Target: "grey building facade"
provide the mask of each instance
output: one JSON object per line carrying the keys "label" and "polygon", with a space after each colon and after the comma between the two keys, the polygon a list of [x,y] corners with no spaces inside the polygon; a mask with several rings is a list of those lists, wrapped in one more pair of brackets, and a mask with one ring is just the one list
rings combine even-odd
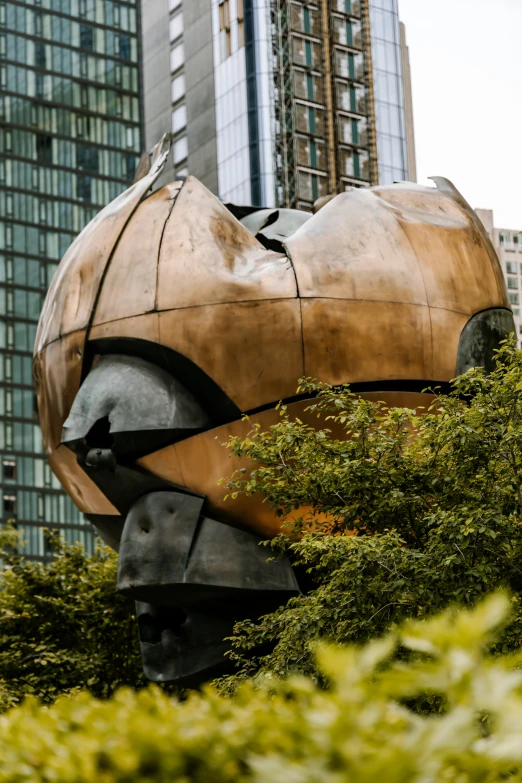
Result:
{"label": "grey building facade", "polygon": [[174,133],[173,158],[164,180],[193,173],[225,201],[268,206],[283,205],[309,209],[318,197],[347,188],[415,178],[415,159],[409,62],[404,30],[399,23],[398,0],[167,0],[142,0],[143,72],[146,146],[149,150],[166,130]]}
{"label": "grey building facade", "polygon": [[80,541],[89,549],[94,544],[92,529],[62,490],[51,472],[43,451],[32,379],[32,350],[41,304],[58,263],[73,239],[101,208],[129,186],[142,148],[139,94],[139,21],[136,1],[63,0],[0,1],[0,402],[0,444],[1,520],[15,519],[24,539],[24,554],[31,559],[50,556],[50,545],[42,526],[60,531],[68,542]]}

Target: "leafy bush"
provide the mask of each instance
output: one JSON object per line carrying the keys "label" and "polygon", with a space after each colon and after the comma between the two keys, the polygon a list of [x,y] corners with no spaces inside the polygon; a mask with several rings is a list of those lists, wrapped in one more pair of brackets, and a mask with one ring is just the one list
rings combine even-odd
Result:
{"label": "leafy bush", "polygon": [[[260,670],[283,675],[292,670],[318,676],[310,642],[321,638],[340,643],[364,641],[407,617],[425,617],[455,602],[469,606],[499,586],[507,586],[514,596],[513,615],[499,642],[501,650],[518,650],[522,637],[522,357],[512,338],[498,352],[496,369],[489,375],[477,368],[454,380],[451,394],[438,396],[431,411],[420,417],[407,409],[386,409],[383,405],[358,398],[347,387],[337,389],[303,380],[301,391],[317,393],[310,405],[325,426],[321,431],[291,418],[283,405],[281,420],[265,433],[255,429],[246,440],[232,439],[229,445],[235,453],[251,457],[258,465],[254,471],[237,474],[228,483],[229,492],[261,492],[282,517],[298,507],[310,507],[310,513],[289,527],[278,543],[309,576],[312,591],[258,621],[237,624],[232,642],[234,658],[240,667],[239,675],[222,683],[222,688],[234,688],[238,680]],[[268,655],[251,658],[260,644],[274,648]],[[343,433],[336,439],[331,427]]]}
{"label": "leafy bush", "polygon": [[[298,675],[287,679],[262,678],[242,684],[233,699],[225,698],[210,687],[180,703],[154,688],[141,691],[121,690],[109,701],[99,701],[86,693],[61,698],[50,708],[29,700],[0,717],[0,783],[161,783],[243,783],[373,783],[380,780],[390,783],[473,783],[522,780],[522,672],[513,668],[522,661],[522,655],[492,656],[484,651],[494,629],[505,620],[510,600],[499,593],[469,612],[449,610],[434,619],[406,623],[402,628],[360,648],[319,647],[317,661],[329,687],[323,690],[311,680]],[[444,711],[434,718],[418,715],[406,706],[408,700],[426,693],[437,693],[444,701]],[[400,663],[393,659],[398,644],[410,652],[411,662]]]}
{"label": "leafy bush", "polygon": [[[65,545],[55,538],[56,555],[49,565],[26,561],[4,550],[4,567],[0,584],[0,710],[18,702],[28,694],[34,694],[44,701],[50,701],[61,693],[86,687],[97,696],[109,696],[117,687],[127,684],[137,686],[144,684],[133,604],[115,592],[117,556],[103,546],[90,558],[80,546]],[[1,533],[0,542],[9,551],[16,543],[16,536],[8,530]]]}

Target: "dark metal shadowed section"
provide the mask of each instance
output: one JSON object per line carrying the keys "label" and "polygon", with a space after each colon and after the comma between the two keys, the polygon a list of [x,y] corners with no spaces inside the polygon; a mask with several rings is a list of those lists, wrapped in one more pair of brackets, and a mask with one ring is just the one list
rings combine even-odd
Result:
{"label": "dark metal shadowed section", "polygon": [[218,385],[215,381],[187,357],[173,350],[159,344],[139,339],[118,337],[95,340],[87,344],[88,353],[85,364],[89,369],[96,354],[115,354],[139,357],[165,370],[182,383],[204,411],[213,427],[236,420],[241,417],[242,412]]}
{"label": "dark metal shadowed section", "polygon": [[229,645],[225,640],[232,632],[235,621],[247,617],[256,618],[271,611],[300,592],[288,558],[273,559],[271,551],[260,545],[260,537],[215,521],[205,516],[203,499],[172,491],[157,491],[140,497],[128,512],[121,535],[117,590],[136,600],[140,645],[145,674],[150,680],[196,685],[227,670],[230,664],[224,655]]}
{"label": "dark metal shadowed section", "polygon": [[[210,420],[182,383],[165,370],[141,358],[109,354],[101,356],[84,381],[76,397],[62,432],[62,442],[68,445],[84,440],[89,447],[112,448],[116,456],[137,458],[178,440],[198,433],[210,425]],[[106,432],[101,429],[104,422]]]}
{"label": "dark metal shadowed section", "polygon": [[507,338],[511,332],[516,334],[516,328],[511,310],[500,308],[496,308],[480,312],[473,316],[466,324],[460,336],[457,358],[456,375],[460,375],[471,368],[482,366],[490,373],[495,367],[495,350],[499,348],[501,341]]}
{"label": "dark metal shadowed section", "polygon": [[214,601],[247,601],[264,593],[287,598],[300,592],[287,558],[273,559],[272,551],[259,545],[262,539],[254,534],[221,523],[202,515],[203,499],[171,491],[151,492],[138,499],[127,515],[121,538],[118,572],[118,590],[138,600],[148,603],[182,607]]}

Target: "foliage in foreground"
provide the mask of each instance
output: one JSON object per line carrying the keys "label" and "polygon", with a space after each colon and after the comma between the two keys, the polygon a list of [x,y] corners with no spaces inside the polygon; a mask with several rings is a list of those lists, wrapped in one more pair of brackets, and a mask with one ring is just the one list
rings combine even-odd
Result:
{"label": "foliage in foreground", "polygon": [[[103,546],[90,558],[80,545],[72,546],[61,543],[57,538],[53,543],[57,552],[49,565],[26,561],[3,550],[4,570],[1,576],[0,603],[0,710],[17,703],[30,693],[45,701],[50,701],[63,692],[84,688],[101,697],[110,696],[116,688],[127,684],[138,686],[144,683],[132,602],[115,593],[117,556]],[[0,544],[9,549],[16,545],[16,530],[1,531]]]}
{"label": "foliage in foreground", "polygon": [[[390,783],[490,783],[522,780],[522,671],[514,669],[522,662],[522,655],[494,656],[484,652],[491,633],[506,616],[510,600],[498,593],[470,612],[449,610],[434,619],[406,623],[401,629],[363,647],[319,647],[317,663],[330,687],[321,690],[312,680],[298,675],[285,680],[263,678],[242,684],[232,699],[223,697],[210,687],[180,703],[154,687],[140,692],[121,690],[111,700],[98,701],[86,693],[60,698],[51,708],[30,700],[0,716],[0,783],[133,783],[137,781],[193,783],[373,783],[380,780]],[[421,716],[406,707],[408,701],[429,691],[441,695],[446,709],[436,717]],[[392,656],[398,645],[412,651],[410,663],[398,663]]]}
{"label": "foliage in foreground", "polygon": [[[239,680],[259,670],[283,675],[292,670],[318,676],[310,643],[321,638],[338,643],[363,642],[407,617],[422,618],[455,603],[471,607],[480,597],[503,585],[515,596],[512,619],[499,641],[500,650],[518,650],[522,638],[522,356],[511,339],[498,352],[496,370],[487,376],[482,369],[474,369],[454,381],[451,394],[438,397],[431,411],[422,417],[407,409],[392,409],[355,397],[348,388],[337,389],[304,381],[301,391],[319,392],[311,407],[322,419],[323,431],[290,418],[283,407],[281,420],[265,433],[255,429],[246,440],[232,439],[231,450],[256,460],[256,469],[234,476],[228,485],[230,492],[260,492],[283,517],[298,507],[310,507],[310,515],[288,528],[279,545],[308,573],[313,590],[257,622],[246,621],[236,626],[232,653],[241,672],[222,686],[233,689]],[[272,646],[274,651],[261,657],[251,657],[260,644]],[[295,541],[295,532],[305,534]]]}

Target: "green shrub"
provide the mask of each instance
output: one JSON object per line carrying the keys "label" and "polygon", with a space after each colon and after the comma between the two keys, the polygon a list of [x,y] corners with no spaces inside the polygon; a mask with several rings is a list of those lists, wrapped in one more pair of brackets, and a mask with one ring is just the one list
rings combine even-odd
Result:
{"label": "green shrub", "polygon": [[[338,643],[362,643],[404,619],[425,617],[454,603],[471,607],[479,598],[503,585],[515,596],[512,619],[498,643],[501,650],[518,650],[522,640],[522,355],[511,338],[498,352],[496,369],[487,376],[483,369],[474,369],[453,381],[452,394],[439,396],[431,413],[419,417],[407,409],[385,409],[382,405],[358,398],[346,387],[337,389],[303,380],[301,391],[318,393],[309,406],[321,418],[322,431],[289,418],[284,405],[280,421],[266,432],[254,429],[248,438],[229,442],[233,452],[255,459],[258,468],[237,474],[227,483],[230,494],[260,492],[282,518],[298,507],[310,507],[310,514],[287,529],[287,533],[305,533],[299,541],[282,535],[279,544],[308,575],[312,591],[256,622],[245,621],[236,626],[232,653],[241,670],[236,677],[225,681],[221,687],[233,689],[238,680],[259,671],[283,675],[292,670],[318,677],[309,642],[323,638]],[[333,419],[344,430],[345,438],[336,439],[329,428]],[[272,650],[268,655],[251,658],[260,645]],[[328,526],[321,523],[319,514],[330,515]],[[357,536],[343,535],[355,529]]]}
{"label": "green shrub", "polygon": [[[140,692],[121,690],[111,700],[99,701],[86,693],[61,698],[48,708],[31,699],[0,716],[0,783],[240,783],[245,780],[260,783],[385,783],[471,783],[522,780],[522,672],[515,669],[522,656],[493,656],[485,651],[493,630],[505,621],[510,600],[497,593],[470,612],[449,610],[434,619],[406,623],[402,628],[360,648],[319,647],[318,665],[330,687],[324,689],[302,675],[284,679],[265,677],[240,685],[234,698],[225,698],[210,687],[180,703],[154,687]],[[405,706],[411,699],[427,693],[439,695],[445,707],[438,716],[421,716]],[[398,645],[410,652],[410,662],[400,663],[393,657]]]}
{"label": "green shrub", "polygon": [[[108,696],[121,685],[144,685],[133,602],[115,593],[117,556],[105,547],[100,547],[92,558],[79,546],[65,545],[57,539],[53,542],[57,553],[48,565],[27,561],[4,551],[4,569],[0,576],[0,710],[17,703],[30,693],[45,701],[50,701],[60,694],[74,689],[87,688],[98,697]],[[9,550],[16,544],[12,531],[0,531],[0,544]]]}

